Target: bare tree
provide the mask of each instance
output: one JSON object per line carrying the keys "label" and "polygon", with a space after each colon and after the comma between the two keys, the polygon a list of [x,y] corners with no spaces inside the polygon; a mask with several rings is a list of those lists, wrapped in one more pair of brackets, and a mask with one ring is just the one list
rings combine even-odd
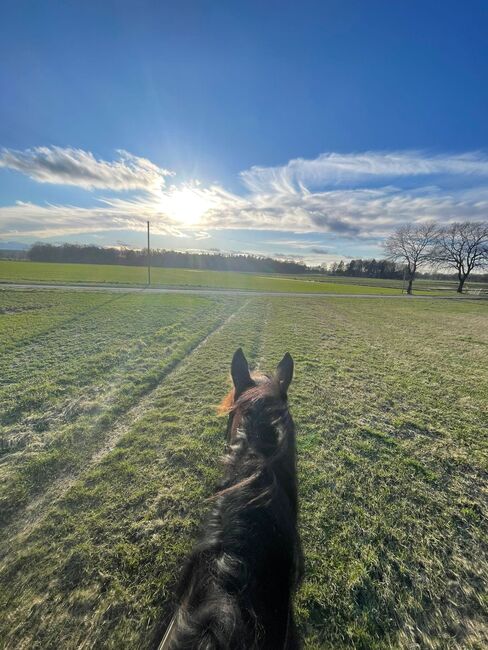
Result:
{"label": "bare tree", "polygon": [[464,284],[472,271],[476,268],[488,266],[488,222],[472,222],[467,221],[453,223],[439,229],[436,246],[433,255],[434,259],[438,264],[456,269],[459,282],[457,292],[462,293]]}
{"label": "bare tree", "polygon": [[433,247],[436,242],[436,238],[438,229],[435,223],[430,222],[418,224],[407,224],[400,227],[387,239],[384,245],[385,250],[388,257],[393,260],[402,262],[406,267],[408,283],[407,293],[412,295],[412,285],[418,269],[427,262],[431,261]]}

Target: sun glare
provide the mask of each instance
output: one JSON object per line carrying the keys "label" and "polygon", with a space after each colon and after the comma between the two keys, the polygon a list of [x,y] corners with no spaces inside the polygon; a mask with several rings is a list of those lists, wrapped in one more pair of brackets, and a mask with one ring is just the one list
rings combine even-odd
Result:
{"label": "sun glare", "polygon": [[211,202],[205,197],[201,191],[188,187],[180,189],[175,189],[162,197],[160,207],[164,213],[176,220],[185,225],[193,225],[199,222],[204,213],[211,207]]}

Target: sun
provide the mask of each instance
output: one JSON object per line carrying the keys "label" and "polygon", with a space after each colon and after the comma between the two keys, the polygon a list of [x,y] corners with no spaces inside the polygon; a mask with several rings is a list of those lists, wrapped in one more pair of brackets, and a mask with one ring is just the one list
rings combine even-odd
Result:
{"label": "sun", "polygon": [[181,188],[173,188],[161,198],[160,205],[160,209],[169,216],[184,225],[193,225],[199,222],[204,213],[211,207],[211,202],[200,189],[190,187],[185,187]]}

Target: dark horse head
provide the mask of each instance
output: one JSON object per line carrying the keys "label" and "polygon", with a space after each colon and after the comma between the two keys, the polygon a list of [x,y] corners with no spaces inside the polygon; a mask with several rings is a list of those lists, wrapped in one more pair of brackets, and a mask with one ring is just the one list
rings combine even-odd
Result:
{"label": "dark horse head", "polygon": [[293,596],[300,580],[302,569],[302,556],[297,527],[297,498],[295,430],[287,404],[287,393],[293,374],[293,360],[287,352],[272,376],[251,376],[243,351],[239,348],[232,359],[231,372],[234,388],[224,400],[221,410],[228,412],[227,443],[224,480],[214,497],[214,505],[206,520],[201,538],[188,560],[182,574],[178,592],[179,605],[166,646],[172,650],[284,650],[291,650],[299,647],[293,616]]}

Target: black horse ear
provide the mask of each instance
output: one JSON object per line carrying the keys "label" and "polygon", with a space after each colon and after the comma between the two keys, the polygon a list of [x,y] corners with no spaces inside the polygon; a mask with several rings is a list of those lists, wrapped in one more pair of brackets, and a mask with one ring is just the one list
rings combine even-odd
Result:
{"label": "black horse ear", "polygon": [[293,377],[294,363],[292,358],[290,354],[286,352],[283,358],[280,362],[277,367],[276,374],[276,379],[278,380],[282,393],[286,396],[288,389]]}
{"label": "black horse ear", "polygon": [[249,370],[248,363],[242,350],[242,348],[238,348],[234,353],[231,365],[231,374],[235,389],[236,398],[246,389],[253,385],[253,382]]}

